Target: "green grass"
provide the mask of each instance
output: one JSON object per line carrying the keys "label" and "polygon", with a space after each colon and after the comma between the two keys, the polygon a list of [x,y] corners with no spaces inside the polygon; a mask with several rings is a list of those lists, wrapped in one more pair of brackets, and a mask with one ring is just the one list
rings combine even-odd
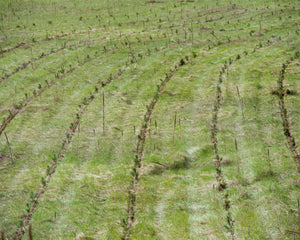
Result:
{"label": "green grass", "polygon": [[[197,56],[179,69],[165,87],[153,111],[145,142],[140,179],[138,183],[135,219],[130,239],[232,239],[226,225],[227,212],[224,208],[224,195],[217,191],[216,173],[211,135],[211,124],[219,74],[228,59],[236,60],[238,53],[241,58],[229,66],[221,84],[222,97],[218,117],[217,131],[219,153],[222,158],[222,172],[228,185],[226,191],[230,199],[235,239],[299,239],[299,225],[298,202],[300,198],[299,173],[283,131],[278,98],[271,92],[277,89],[277,81],[282,65],[299,50],[299,2],[289,0],[267,1],[178,1],[139,1],[133,0],[89,1],[11,1],[5,0],[0,3],[0,49],[9,51],[0,54],[0,76],[4,77],[33,58],[33,64],[14,74],[0,83],[0,120],[7,118],[17,105],[39,88],[54,80],[54,84],[32,100],[8,125],[4,131],[8,137],[15,164],[11,165],[10,152],[4,133],[0,137],[0,228],[8,239],[12,239],[26,213],[26,205],[41,186],[41,178],[46,176],[47,166],[53,165],[52,156],[58,154],[80,107],[96,86],[100,89],[81,117],[80,123],[30,221],[34,239],[121,239],[123,233],[122,219],[127,219],[128,189],[132,177],[130,171],[134,163],[137,140],[147,108],[157,91],[157,86],[180,60],[194,52]],[[299,112],[299,63],[299,58],[290,63],[285,73],[284,86],[295,93],[285,97],[291,132],[295,139],[298,152],[300,143]],[[93,60],[79,66],[67,76],[55,79],[55,74],[63,68],[67,71],[89,57]],[[122,69],[126,70],[120,76],[102,88],[102,83],[114,76]],[[105,135],[103,131],[102,97],[105,93]],[[61,51],[39,59],[37,57],[62,47]],[[23,239],[29,239],[27,227]],[[23,42],[24,46],[9,50]]]}

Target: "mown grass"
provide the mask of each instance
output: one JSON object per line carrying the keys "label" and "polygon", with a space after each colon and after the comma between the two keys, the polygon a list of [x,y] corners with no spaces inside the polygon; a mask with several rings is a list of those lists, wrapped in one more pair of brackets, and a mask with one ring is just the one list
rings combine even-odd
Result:
{"label": "mown grass", "polygon": [[[35,99],[13,119],[6,129],[15,163],[11,164],[10,151],[3,133],[0,139],[0,228],[10,240],[18,229],[18,221],[23,219],[30,196],[38,191],[53,154],[58,154],[71,122],[75,121],[78,108],[98,84],[100,91],[81,117],[79,125],[63,159],[58,166],[30,221],[34,239],[120,239],[122,235],[122,219],[127,219],[128,191],[138,135],[148,105],[155,94],[159,83],[174,66],[189,53],[194,52],[198,57],[179,69],[165,87],[153,112],[147,133],[136,204],[135,223],[131,230],[131,239],[232,239],[226,225],[227,215],[222,194],[217,191],[216,173],[211,135],[212,112],[219,73],[229,57],[233,60],[240,56],[228,69],[221,84],[222,97],[218,117],[217,132],[222,171],[228,185],[226,190],[230,199],[235,239],[297,239],[299,230],[298,210],[299,192],[299,174],[283,132],[277,96],[271,93],[277,88],[277,81],[282,64],[299,49],[299,3],[287,0],[242,2],[208,1],[139,1],[134,0],[114,1],[33,1],[24,2],[2,1],[0,5],[0,49],[8,49],[24,41],[25,45],[0,55],[1,76],[33,58],[65,45],[81,42],[78,46],[70,47],[36,61],[31,66],[11,76],[0,84],[0,118],[6,118],[15,105],[38,89],[39,83],[43,87],[55,77],[55,73],[64,65],[66,69],[89,57],[95,59],[79,67],[69,75],[61,79]],[[284,85],[295,93],[286,96],[285,101],[292,132],[299,150],[299,58],[287,67]],[[119,72],[123,68],[127,68],[121,76],[102,89],[102,83]],[[105,135],[103,131],[102,97],[105,93]],[[27,231],[22,239],[29,239]]]}

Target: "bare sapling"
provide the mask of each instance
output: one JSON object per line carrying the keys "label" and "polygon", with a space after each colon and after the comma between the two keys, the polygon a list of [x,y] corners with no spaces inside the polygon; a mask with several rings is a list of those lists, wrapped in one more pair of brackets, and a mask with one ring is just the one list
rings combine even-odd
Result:
{"label": "bare sapling", "polygon": [[240,172],[240,159],[238,153],[238,147],[237,140],[235,137],[235,147],[237,159],[238,175]]}
{"label": "bare sapling", "polygon": [[32,231],[32,227],[30,223],[28,231],[29,239],[29,240],[33,240]]}
{"label": "bare sapling", "polygon": [[245,120],[243,106],[243,102],[240,96],[240,92],[238,86],[236,86],[237,93],[239,100],[242,113],[243,120]]}
{"label": "bare sapling", "polygon": [[176,126],[177,116],[177,112],[175,112],[174,120],[173,127],[173,145],[175,142],[175,132]]}
{"label": "bare sapling", "polygon": [[102,102],[103,106],[102,113],[102,122],[103,120],[102,127],[102,131],[104,136],[105,134],[105,94],[103,91],[102,98]]}
{"label": "bare sapling", "polygon": [[7,143],[9,149],[11,162],[14,166],[14,160],[13,156],[12,151],[8,137],[6,133],[7,132],[4,132]]}

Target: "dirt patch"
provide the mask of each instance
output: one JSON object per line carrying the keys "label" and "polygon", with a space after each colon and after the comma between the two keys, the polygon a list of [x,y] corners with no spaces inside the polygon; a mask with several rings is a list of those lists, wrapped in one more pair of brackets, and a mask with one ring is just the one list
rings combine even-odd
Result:
{"label": "dirt patch", "polygon": [[4,154],[0,153],[0,164],[2,162],[7,158]]}
{"label": "dirt patch", "polygon": [[10,160],[9,156],[6,155],[2,153],[0,153],[0,171],[3,170],[7,169],[10,164],[11,164],[11,160]]}

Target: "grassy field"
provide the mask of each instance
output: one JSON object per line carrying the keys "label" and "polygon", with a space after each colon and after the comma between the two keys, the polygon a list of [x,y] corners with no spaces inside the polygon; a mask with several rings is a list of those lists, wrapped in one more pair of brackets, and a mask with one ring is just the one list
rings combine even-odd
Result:
{"label": "grassy field", "polygon": [[0,221],[1,239],[187,239],[300,239],[300,111],[300,2],[290,0],[256,1],[224,0],[209,1],[191,0],[182,1],[92,0],[32,0],[28,1],[2,0],[0,4]]}

